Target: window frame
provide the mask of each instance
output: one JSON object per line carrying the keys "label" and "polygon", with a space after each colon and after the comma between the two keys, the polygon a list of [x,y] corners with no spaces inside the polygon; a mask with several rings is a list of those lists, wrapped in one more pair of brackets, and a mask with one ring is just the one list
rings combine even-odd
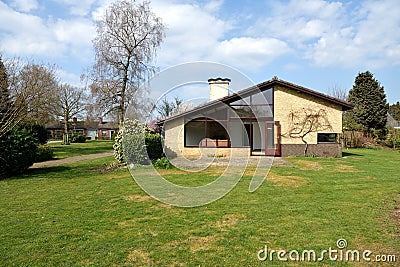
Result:
{"label": "window frame", "polygon": [[[194,119],[186,121],[184,125],[184,147],[193,147],[216,148],[231,148],[231,143],[229,135],[226,129],[228,121],[229,120],[225,120],[217,121],[212,119],[206,118],[197,118],[199,119]],[[188,145],[187,142],[187,135],[188,131],[187,128],[190,123],[204,123],[204,131],[203,136],[204,136],[200,141],[198,145]],[[211,131],[212,129],[214,132],[216,127],[209,127],[213,125],[211,124],[219,124],[227,138],[225,139],[212,139],[210,135],[215,134],[215,131],[213,134]],[[226,123],[225,127],[220,124],[222,123]],[[210,145],[208,144],[208,140],[212,140],[214,141],[210,141]],[[203,145],[204,143],[205,141],[205,145]]]}
{"label": "window frame", "polygon": [[[333,132],[318,132],[317,135],[317,144],[337,144],[338,142],[339,133]],[[327,137],[328,140],[332,140],[330,136],[328,135],[335,135],[334,141],[320,141],[320,137],[324,135],[329,137]]]}

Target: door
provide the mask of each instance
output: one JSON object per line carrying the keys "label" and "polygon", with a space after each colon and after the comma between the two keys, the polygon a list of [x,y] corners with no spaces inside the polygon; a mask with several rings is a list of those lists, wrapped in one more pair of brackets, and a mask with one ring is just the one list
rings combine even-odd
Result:
{"label": "door", "polygon": [[265,155],[272,156],[280,156],[280,127],[280,123],[278,122],[265,122]]}
{"label": "door", "polygon": [[246,132],[246,135],[244,139],[244,146],[250,146],[251,148],[251,152],[253,149],[253,139],[252,137],[253,133],[252,135],[253,129],[252,124],[244,124]]}

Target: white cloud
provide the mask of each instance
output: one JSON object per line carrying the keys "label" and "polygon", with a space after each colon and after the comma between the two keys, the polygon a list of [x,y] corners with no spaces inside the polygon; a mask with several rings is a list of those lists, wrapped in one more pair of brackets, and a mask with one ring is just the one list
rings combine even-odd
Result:
{"label": "white cloud", "polygon": [[92,5],[100,1],[92,0],[54,0],[53,1],[59,3],[57,4],[62,4],[66,5],[69,9],[71,15],[82,16],[84,16],[90,13]]}
{"label": "white cloud", "polygon": [[0,30],[2,31],[1,36],[2,41],[1,44],[1,49],[12,54],[18,55],[51,54],[56,52],[59,48],[56,42],[51,38],[51,34],[41,18],[36,16],[18,12],[13,10],[0,1]]}
{"label": "white cloud", "polygon": [[66,50],[66,55],[70,54],[72,56],[78,60],[83,62],[87,62],[89,58],[91,61],[92,51],[92,46],[91,41],[95,35],[95,29],[93,24],[90,20],[82,18],[76,18],[78,19],[64,20],[59,19],[51,28],[54,34],[54,36],[58,43],[61,43],[67,46]]}
{"label": "white cloud", "polygon": [[201,6],[194,4],[168,4],[157,2],[154,6],[155,13],[162,18],[167,27],[166,36],[167,36],[159,54],[159,60],[166,65],[170,65],[175,64],[181,60],[180,62],[195,60],[203,60],[208,58],[214,48],[217,46],[218,42],[231,27],[230,23],[219,19],[204,10]]}
{"label": "white cloud", "polygon": [[213,0],[215,1],[211,1],[205,4],[204,9],[206,12],[211,13],[218,12],[223,4],[225,2],[222,0]]}
{"label": "white cloud", "polygon": [[297,52],[297,56],[310,60],[318,66],[353,67],[381,67],[400,63],[400,54],[398,50],[400,45],[400,8],[397,0],[380,0],[366,1],[362,3],[351,3],[333,2],[321,0],[292,0],[286,3],[275,3],[272,7],[272,15],[261,19],[253,26],[249,28],[248,33],[254,36],[274,37],[285,41]]}
{"label": "white cloud", "polygon": [[75,73],[68,72],[64,70],[60,69],[56,69],[57,75],[63,83],[67,83],[73,85],[73,86],[82,87],[82,84],[80,80],[80,75],[79,75]]}
{"label": "white cloud", "polygon": [[1,2],[0,3],[0,36],[1,40],[0,49],[10,55],[33,57],[39,57],[43,60],[55,61],[55,59],[86,61],[91,54],[91,40],[95,33],[93,25],[91,20],[77,17],[66,20],[60,19],[54,20],[50,18],[46,20],[37,16],[16,11]]}
{"label": "white cloud", "polygon": [[339,2],[327,2],[323,0],[291,0],[289,3],[285,4],[279,2],[274,4],[272,7],[272,14],[268,16],[259,19],[254,26],[250,27],[248,31],[251,34],[256,35],[258,34],[274,36],[279,38],[283,38],[300,46],[303,42],[307,42],[328,32],[338,23],[337,19],[343,12],[342,4]]}
{"label": "white cloud", "polygon": [[369,1],[365,3],[359,11],[360,16],[353,26],[340,28],[321,36],[318,41],[311,46],[308,55],[316,64],[323,66],[336,66],[340,65],[362,67],[373,67],[377,68],[387,66],[400,64],[400,11],[397,1]]}
{"label": "white cloud", "polygon": [[289,52],[287,45],[283,42],[275,38],[256,38],[239,36],[231,38],[227,38],[228,34],[234,27],[237,21],[219,19],[216,11],[221,9],[222,1],[210,1],[203,6],[196,4],[178,4],[170,3],[168,4],[156,2],[154,6],[155,12],[161,17],[168,27],[165,43],[163,43],[159,54],[158,60],[161,65],[168,66],[183,62],[202,60],[214,61],[232,65],[250,70],[254,70],[269,63],[276,58]]}
{"label": "white cloud", "polygon": [[250,70],[255,70],[270,63],[275,59],[290,52],[290,50],[285,42],[272,38],[258,38],[241,37],[237,38],[234,38],[220,42],[214,51],[213,56],[216,60],[220,59],[234,66],[244,68]]}
{"label": "white cloud", "polygon": [[11,6],[15,8],[19,11],[24,12],[29,12],[33,10],[36,10],[39,6],[38,2],[35,0],[15,0],[11,2]]}

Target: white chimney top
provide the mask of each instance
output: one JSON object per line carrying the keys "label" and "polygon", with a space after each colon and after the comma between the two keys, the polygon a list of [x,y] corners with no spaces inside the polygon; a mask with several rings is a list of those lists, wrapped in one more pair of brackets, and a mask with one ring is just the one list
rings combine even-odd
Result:
{"label": "white chimney top", "polygon": [[227,78],[212,78],[207,80],[210,85],[210,101],[211,101],[225,97],[229,95],[229,84],[231,81],[231,79]]}

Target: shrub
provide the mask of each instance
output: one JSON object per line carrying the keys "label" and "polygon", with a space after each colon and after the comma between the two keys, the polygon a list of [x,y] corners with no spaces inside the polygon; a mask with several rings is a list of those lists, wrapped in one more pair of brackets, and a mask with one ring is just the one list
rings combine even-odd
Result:
{"label": "shrub", "polygon": [[145,138],[146,127],[137,120],[126,120],[120,130],[115,137],[115,141],[113,146],[114,150],[114,157],[119,163],[148,164],[149,162],[146,151]]}
{"label": "shrub", "polygon": [[174,165],[165,157],[161,157],[163,158],[157,159],[157,160],[153,162],[153,166],[157,168],[164,169],[170,169],[174,168]]}
{"label": "shrub", "polygon": [[[128,120],[124,124],[120,131],[115,135],[115,141],[113,146],[114,150],[114,155],[116,159],[119,163],[125,163],[125,156],[127,157],[129,163],[149,164],[149,160],[154,160],[162,158],[164,156],[162,144],[161,139],[161,135],[153,133],[149,133],[146,126],[137,121]],[[124,152],[127,154],[124,156]]]}
{"label": "shrub", "polygon": [[122,138],[122,133],[123,129],[121,128],[120,130],[115,136],[113,147],[114,151],[114,157],[117,161],[119,163],[125,163],[124,154],[123,156]]}
{"label": "shrub", "polygon": [[24,131],[26,132],[34,138],[36,139],[38,144],[46,144],[48,140],[48,136],[46,127],[44,125],[28,122],[24,122],[19,125],[18,130]]}
{"label": "shrub", "polygon": [[36,155],[37,149],[37,140],[26,132],[28,131],[20,131],[16,130],[7,134],[0,139],[0,178],[4,178],[16,174],[22,173],[25,171],[34,163]]}
{"label": "shrub", "polygon": [[72,143],[85,143],[86,141],[86,137],[84,135],[77,133],[73,133],[69,135],[69,141]]}
{"label": "shrub", "polygon": [[145,142],[148,156],[150,160],[155,160],[164,157],[163,149],[161,140],[161,136],[162,135],[158,134],[147,133],[145,137]]}
{"label": "shrub", "polygon": [[37,149],[35,160],[35,162],[40,162],[50,160],[53,158],[54,153],[51,147],[50,147],[46,145],[39,145]]}
{"label": "shrub", "polygon": [[384,144],[389,147],[391,148],[395,148],[399,149],[400,147],[400,129],[396,129],[392,128],[391,130],[390,128],[386,139]]}

